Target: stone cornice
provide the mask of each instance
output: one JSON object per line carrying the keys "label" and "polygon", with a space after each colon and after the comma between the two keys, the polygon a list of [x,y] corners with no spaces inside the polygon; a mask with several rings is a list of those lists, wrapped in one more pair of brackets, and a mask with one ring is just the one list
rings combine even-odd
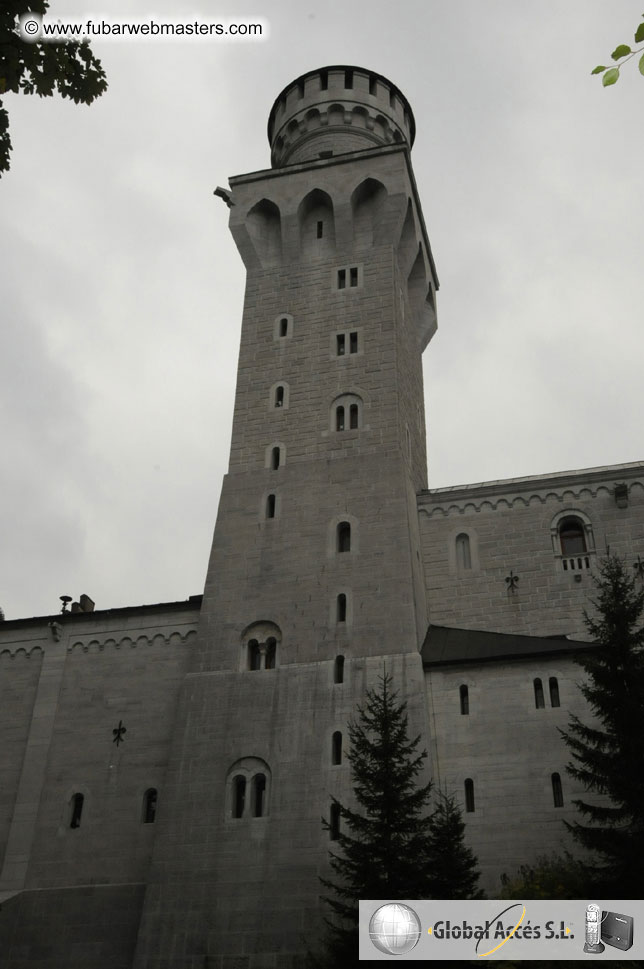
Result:
{"label": "stone cornice", "polygon": [[635,462],[628,464],[623,464],[542,475],[497,480],[424,491],[418,494],[417,499],[419,512],[431,517],[436,514],[446,514],[451,510],[463,511],[469,506],[472,510],[479,511],[484,508],[494,510],[500,507],[508,508],[518,505],[527,506],[533,503],[545,503],[550,497],[559,500],[577,500],[586,497],[593,498],[602,492],[611,495],[616,484],[622,482],[644,493],[644,462]]}

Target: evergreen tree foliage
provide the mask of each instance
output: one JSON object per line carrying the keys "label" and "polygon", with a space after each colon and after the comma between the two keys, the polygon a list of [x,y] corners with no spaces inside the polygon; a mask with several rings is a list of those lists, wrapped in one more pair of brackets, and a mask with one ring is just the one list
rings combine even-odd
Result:
{"label": "evergreen tree foliage", "polygon": [[641,874],[644,869],[644,628],[640,625],[644,608],[644,591],[628,573],[625,563],[617,556],[607,555],[600,565],[600,573],[596,582],[598,597],[592,601],[597,614],[592,617],[585,613],[585,622],[598,647],[577,659],[588,675],[588,682],[580,689],[597,720],[586,725],[576,716],[571,717],[567,731],[561,733],[573,757],[567,771],[590,792],[607,796],[601,803],[591,803],[581,798],[573,801],[584,820],[566,825],[578,843],[593,854],[589,870],[594,883],[608,895],[625,898],[641,897]]}
{"label": "evergreen tree foliage", "polygon": [[592,888],[588,881],[588,873],[585,865],[580,860],[573,857],[568,851],[561,855],[540,855],[532,865],[521,865],[517,873],[512,876],[505,874],[501,876],[501,888],[499,899],[578,899],[590,897],[593,893]]}
{"label": "evergreen tree foliage", "polygon": [[429,854],[431,862],[432,897],[438,899],[470,899],[486,897],[477,885],[480,875],[477,866],[477,859],[473,852],[465,843],[464,836],[465,826],[460,809],[456,803],[455,796],[441,791],[436,796],[436,805],[429,822]]}
{"label": "evergreen tree foliage", "polygon": [[[410,740],[405,702],[399,702],[397,693],[392,691],[392,677],[386,673],[380,678],[379,688],[368,692],[363,706],[358,707],[358,718],[349,722],[350,760],[355,798],[360,810],[349,809],[332,797],[341,823],[329,858],[335,880],[321,879],[322,884],[332,893],[323,899],[339,922],[326,921],[329,928],[328,961],[312,961],[312,966],[357,966],[358,900],[363,899],[465,898],[476,882],[475,858],[462,842],[464,826],[453,798],[440,797],[434,812],[430,812],[431,782],[422,783],[420,776],[427,756],[426,751],[418,751],[420,736]],[[449,846],[441,843],[443,838],[455,839]],[[331,824],[323,818],[324,829],[331,831]],[[455,865],[451,881],[448,866]]]}
{"label": "evergreen tree foliage", "polygon": [[[0,95],[20,92],[50,97],[56,89],[62,97],[70,97],[74,102],[89,104],[106,90],[107,84],[104,71],[99,60],[95,58],[88,43],[72,42],[42,42],[23,39],[18,32],[19,19],[25,14],[35,15],[34,23],[48,12],[49,0],[4,0],[0,6]],[[8,113],[0,99],[0,175],[9,169],[11,148]]]}

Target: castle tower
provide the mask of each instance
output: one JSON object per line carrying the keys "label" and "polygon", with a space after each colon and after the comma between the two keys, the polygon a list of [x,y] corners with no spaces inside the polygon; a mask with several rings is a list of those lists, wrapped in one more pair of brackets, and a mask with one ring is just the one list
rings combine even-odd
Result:
{"label": "castle tower", "polygon": [[329,814],[331,793],[345,801],[351,796],[345,724],[385,666],[408,703],[413,729],[427,737],[421,648],[429,623],[421,561],[415,495],[427,485],[421,354],[435,330],[436,276],[410,163],[415,121],[405,96],[384,77],[359,68],[342,66],[312,71],[287,86],[274,103],[268,125],[273,168],[231,178],[230,227],[247,272],[230,462],[222,492],[195,650],[177,713],[174,747],[159,807],[159,826],[137,952],[136,967],[201,965],[246,967],[299,965],[320,924],[318,873],[326,874],[329,839],[319,820]]}

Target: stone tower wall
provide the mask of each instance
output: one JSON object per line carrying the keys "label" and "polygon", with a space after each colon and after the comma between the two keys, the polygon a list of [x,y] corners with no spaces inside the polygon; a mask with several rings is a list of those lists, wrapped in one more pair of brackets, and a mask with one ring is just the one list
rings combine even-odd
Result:
{"label": "stone tower wall", "polygon": [[[351,797],[349,765],[332,763],[332,734],[346,735],[346,722],[385,669],[408,702],[413,734],[428,732],[420,649],[428,624],[415,501],[426,475],[421,354],[435,328],[435,274],[405,145],[363,143],[352,154],[343,130],[336,133],[332,155],[232,179],[230,228],[248,270],[229,470],[223,487],[193,661],[185,680],[168,778],[172,801],[169,823],[159,830],[137,954],[137,969],[159,967],[171,947],[177,968],[206,953],[212,965],[301,966],[312,926],[321,927],[318,873],[328,874],[329,834],[321,828],[334,794],[346,803]],[[267,794],[259,815],[252,793],[258,773],[265,779]],[[343,549],[337,526],[350,525],[350,548]],[[239,777],[248,779],[242,809],[235,794]],[[342,682],[336,682],[337,656],[345,657]],[[338,596],[345,596],[346,615],[339,616]],[[351,405],[357,408],[356,427],[350,424]]]}

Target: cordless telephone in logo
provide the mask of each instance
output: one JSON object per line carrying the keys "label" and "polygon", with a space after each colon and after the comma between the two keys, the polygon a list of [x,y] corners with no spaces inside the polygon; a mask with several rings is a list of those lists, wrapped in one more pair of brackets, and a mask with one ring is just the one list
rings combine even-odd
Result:
{"label": "cordless telephone in logo", "polygon": [[598,905],[592,903],[587,906],[585,921],[585,942],[583,951],[589,953],[600,953],[604,951],[605,947],[600,940],[601,910]]}

